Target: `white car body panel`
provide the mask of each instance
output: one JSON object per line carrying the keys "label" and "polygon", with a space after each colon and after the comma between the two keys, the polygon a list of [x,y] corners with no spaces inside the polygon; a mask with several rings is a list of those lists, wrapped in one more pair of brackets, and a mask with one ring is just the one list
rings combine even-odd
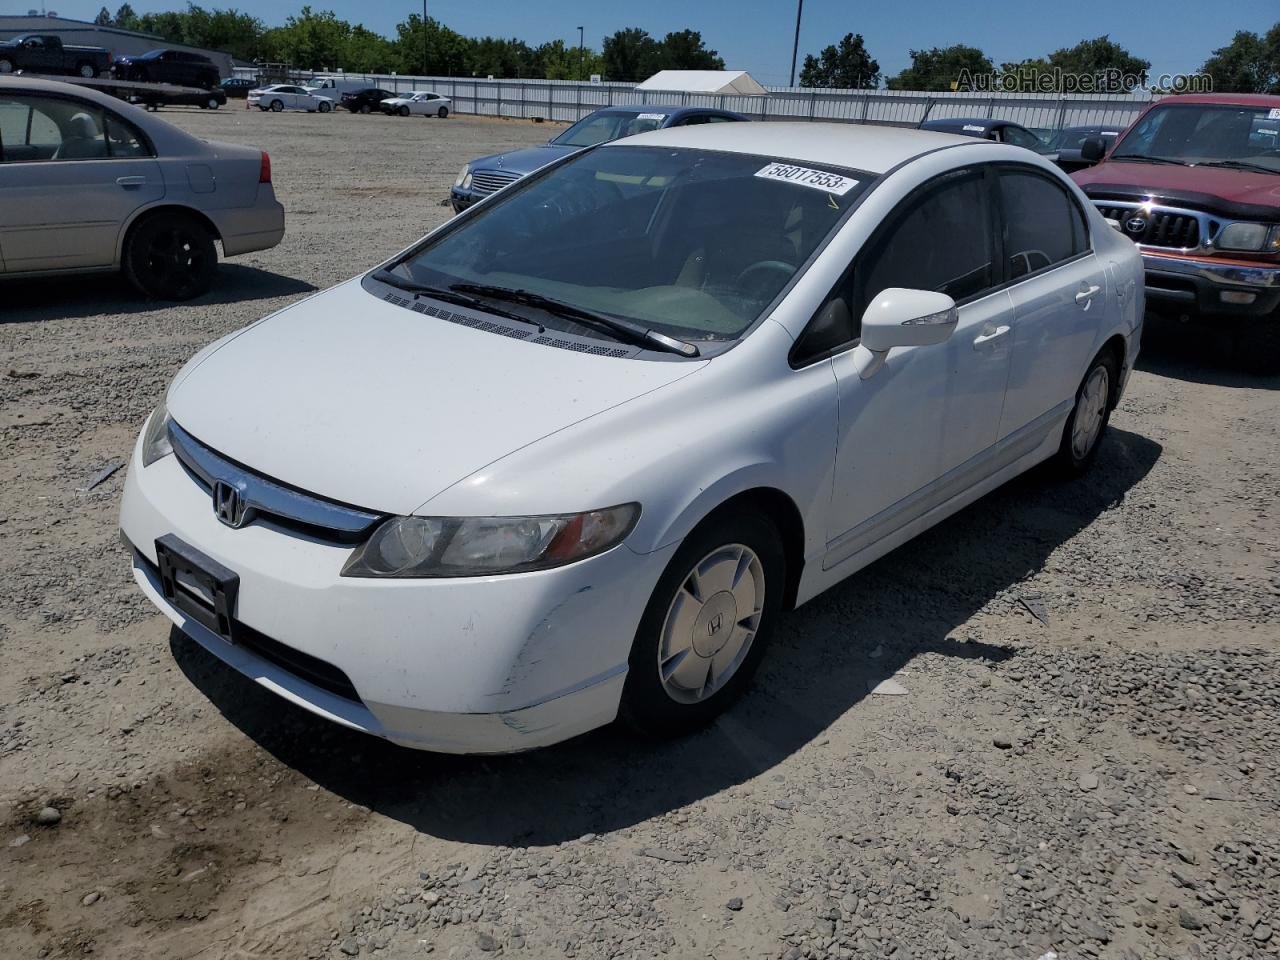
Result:
{"label": "white car body panel", "polygon": [[[437,116],[441,108],[452,112],[452,101],[440,95],[425,91],[414,91],[406,94],[381,101],[380,107],[385,111],[395,112],[403,108],[408,109],[410,115],[425,116]],[[430,93],[430,100],[419,95]]]}
{"label": "white car body panel", "polygon": [[[121,526],[138,553],[134,575],[179,626],[186,618],[155,594],[155,539],[171,532],[240,574],[239,619],[272,638],[341,668],[362,702],[340,701],[192,624],[183,628],[225,660],[308,709],[404,743],[448,751],[504,751],[544,745],[609,721],[616,712],[636,625],[658,579],[681,542],[702,519],[735,495],[764,489],[794,505],[787,532],[799,535],[796,604],[810,598],[1054,452],[1086,368],[1109,338],[1123,339],[1126,373],[1136,356],[1142,302],[1141,256],[1086,203],[1094,252],[961,305],[953,335],[940,345],[894,348],[865,380],[861,345],[793,370],[787,353],[836,280],[884,217],[916,186],[954,167],[1005,159],[1055,169],[1026,150],[971,139],[881,128],[725,123],[644,134],[627,141],[771,154],[772,145],[786,141],[788,158],[864,166],[885,175],[752,332],[730,350],[704,360],[606,358],[546,347],[442,322],[379,299],[351,280],[202,350],[176,377],[167,402],[177,424],[225,456],[303,490],[379,511],[449,517],[553,514],[637,502],[642,515],[623,544],[593,558],[539,573],[426,580],[349,579],[338,575],[352,548],[292,535],[263,523],[232,530],[215,519],[209,497],[170,455],[143,469],[136,453],[126,483]],[[1100,269],[1104,280],[1086,311],[1073,294]]]}

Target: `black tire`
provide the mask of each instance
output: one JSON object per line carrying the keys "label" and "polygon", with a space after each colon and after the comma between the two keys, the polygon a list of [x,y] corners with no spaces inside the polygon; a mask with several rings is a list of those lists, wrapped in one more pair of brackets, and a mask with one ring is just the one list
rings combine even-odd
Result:
{"label": "black tire", "polygon": [[277,99],[270,102],[269,109],[273,112],[282,112],[284,109],[284,105],[282,101]]}
{"label": "black tire", "polygon": [[318,106],[319,113],[329,113],[332,109],[331,104],[326,100],[321,100]]}
{"label": "black tire", "polygon": [[410,109],[405,105],[403,105],[398,108],[397,112],[399,116],[404,117],[408,117],[410,114]]}
{"label": "black tire", "polygon": [[[1111,350],[1106,350],[1093,359],[1076,393],[1075,404],[1066,423],[1059,449],[1052,463],[1060,474],[1070,477],[1078,476],[1086,472],[1096,456],[1107,428],[1119,386],[1120,367]],[[1090,407],[1086,400],[1086,393],[1100,368],[1105,376],[1105,395],[1099,423],[1091,441],[1082,449],[1076,441],[1076,425],[1079,417],[1089,415]]]}
{"label": "black tire", "polygon": [[362,103],[359,108],[359,113],[365,115],[369,114],[371,111],[371,106],[367,103]]}
{"label": "black tire", "polygon": [[209,97],[205,104],[205,108],[211,110],[217,110],[220,106],[220,101],[214,97]]}
{"label": "black tire", "polygon": [[449,110],[447,107],[441,106],[437,112],[437,116],[441,119],[447,118],[449,114]]}
{"label": "black tire", "polygon": [[84,62],[77,65],[77,73],[81,78],[90,79],[94,78],[98,76],[98,68],[93,64],[88,62]]}
{"label": "black tire", "polygon": [[0,57],[0,74],[12,74],[15,70],[15,65],[11,59],[4,57]]}
{"label": "black tire", "polygon": [[145,218],[132,228],[126,240],[123,258],[123,267],[126,278],[148,298],[168,300],[187,300],[205,293],[210,287],[218,263],[214,239],[207,227],[193,216],[177,212],[160,212]]}
{"label": "black tire", "polygon": [[[765,651],[781,607],[786,565],[781,539],[775,525],[764,515],[744,511],[713,516],[693,531],[674,556],[658,582],[641,619],[632,647],[619,713],[621,721],[635,731],[649,736],[670,737],[687,733],[707,724],[726,708],[746,689]],[[719,548],[729,545],[747,546],[760,561],[764,579],[764,601],[754,637],[736,669],[719,689],[697,702],[681,702],[668,692],[659,675],[659,651],[665,619],[696,566]]]}

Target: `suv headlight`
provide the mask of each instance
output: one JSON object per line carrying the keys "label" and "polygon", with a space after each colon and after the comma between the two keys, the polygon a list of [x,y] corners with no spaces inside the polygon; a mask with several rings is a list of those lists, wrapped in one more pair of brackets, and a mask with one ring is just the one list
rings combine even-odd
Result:
{"label": "suv headlight", "polygon": [[169,438],[168,427],[171,421],[164,398],[152,412],[144,430],[142,449],[142,461],[144,468],[172,453],[173,449]]}
{"label": "suv headlight", "polygon": [[1273,252],[1280,249],[1280,226],[1258,223],[1239,222],[1229,224],[1222,229],[1213,244],[1220,249],[1247,251],[1266,251]]}
{"label": "suv headlight", "polygon": [[429,578],[482,576],[539,570],[568,564],[600,553],[620,543],[632,531],[641,511],[638,504],[633,503],[577,514],[510,517],[458,518],[405,516],[388,519],[375,530],[370,539],[356,549],[341,570],[342,576],[380,578]]}
{"label": "suv headlight", "polygon": [[471,176],[469,168],[469,164],[464,164],[459,173],[455,181],[454,186],[464,189],[469,188],[471,181]]}

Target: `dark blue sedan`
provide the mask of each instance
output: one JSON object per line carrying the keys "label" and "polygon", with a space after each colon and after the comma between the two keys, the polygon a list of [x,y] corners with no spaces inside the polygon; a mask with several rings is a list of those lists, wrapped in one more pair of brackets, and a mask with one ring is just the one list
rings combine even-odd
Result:
{"label": "dark blue sedan", "polygon": [[586,147],[657,129],[716,122],[739,122],[749,119],[731,111],[702,107],[643,104],[606,107],[587,116],[544,145],[479,158],[465,165],[459,174],[451,191],[450,199],[455,212],[460,212],[478,200],[564,156]]}

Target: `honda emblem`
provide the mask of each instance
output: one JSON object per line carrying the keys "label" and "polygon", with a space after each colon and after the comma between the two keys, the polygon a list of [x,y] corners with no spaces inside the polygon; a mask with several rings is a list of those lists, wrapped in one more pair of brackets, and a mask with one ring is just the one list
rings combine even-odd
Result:
{"label": "honda emblem", "polygon": [[250,513],[237,487],[230,483],[219,480],[214,483],[212,495],[214,511],[221,523],[233,528],[241,528],[250,518]]}

